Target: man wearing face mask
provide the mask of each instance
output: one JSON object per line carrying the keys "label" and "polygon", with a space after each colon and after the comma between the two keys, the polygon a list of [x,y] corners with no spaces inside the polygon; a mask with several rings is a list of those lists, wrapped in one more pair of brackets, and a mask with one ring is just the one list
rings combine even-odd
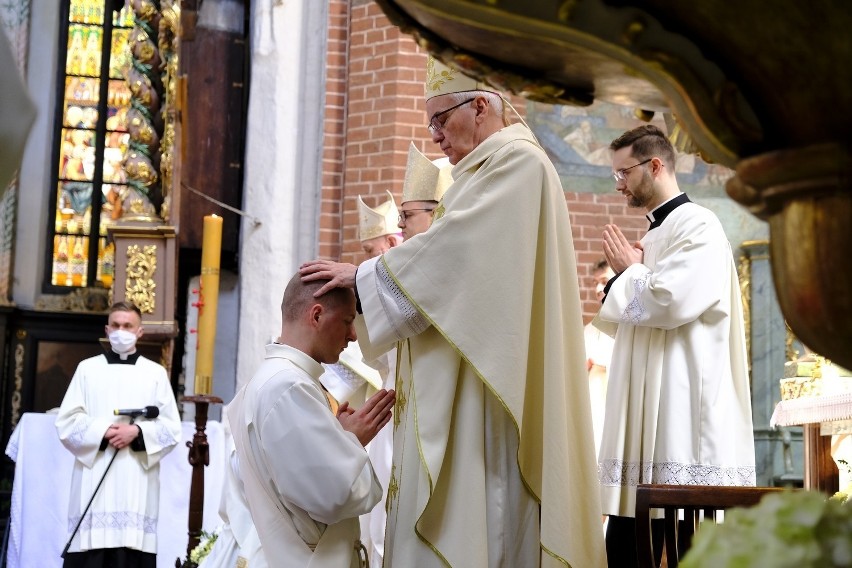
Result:
{"label": "man wearing face mask", "polygon": [[[137,340],[142,337],[141,314],[137,307],[127,302],[118,302],[111,307],[105,329],[111,348],[102,355],[86,359],[79,364],[63,400],[55,423],[61,442],[75,457],[68,512],[69,535],[79,520],[102,477],[103,482],[71,543],[63,566],[93,568],[105,566],[121,566],[127,568],[156,568],[156,531],[159,503],[159,461],[174,447],[181,437],[181,424],[173,392],[165,368],[139,354],[136,347]],[[155,418],[138,418],[132,425],[128,416],[114,416],[114,409],[143,407],[156,406],[160,414]]]}

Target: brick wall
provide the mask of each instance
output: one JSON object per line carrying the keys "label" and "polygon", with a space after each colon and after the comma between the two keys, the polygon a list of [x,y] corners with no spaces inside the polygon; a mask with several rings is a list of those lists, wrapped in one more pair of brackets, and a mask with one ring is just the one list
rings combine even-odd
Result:
{"label": "brick wall", "polygon": [[342,205],[343,199],[347,104],[350,14],[350,0],[329,0],[329,11],[324,128],[324,139],[322,175],[321,210],[318,253],[321,257],[335,259],[340,257],[342,241],[341,240]]}
{"label": "brick wall", "polygon": [[[440,151],[431,141],[426,128],[424,89],[426,54],[406,35],[390,24],[377,5],[369,0],[330,0],[328,60],[322,200],[319,253],[322,257],[357,263],[365,259],[358,240],[356,196],[361,195],[369,206],[374,206],[386,199],[386,190],[400,198],[410,141],[430,158],[442,157]],[[640,212],[626,208],[623,197],[614,192],[606,195],[565,191],[572,224],[585,319],[589,321],[598,308],[591,281],[592,266],[602,257],[601,237],[604,224],[617,223],[629,239],[638,240],[647,224]],[[511,102],[520,113],[525,113],[524,101],[513,96]]]}

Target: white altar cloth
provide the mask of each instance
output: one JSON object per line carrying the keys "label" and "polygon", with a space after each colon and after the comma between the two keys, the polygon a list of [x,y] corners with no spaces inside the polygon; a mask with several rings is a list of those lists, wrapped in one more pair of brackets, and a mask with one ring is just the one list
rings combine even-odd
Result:
{"label": "white altar cloth", "polygon": [[852,419],[852,393],[839,393],[825,396],[805,397],[781,401],[777,404],[770,421],[770,427],[781,426],[788,426],[837,421]]}
{"label": "white altar cloth", "polygon": [[[58,568],[62,566],[61,553],[70,535],[67,518],[70,485],[74,457],[60,443],[54,424],[55,414],[25,413],[10,437],[5,453],[16,463],[11,502],[10,534],[6,565],[11,568]],[[182,427],[182,440],[160,463],[160,507],[157,531],[158,541],[157,568],[174,568],[176,558],[185,559],[188,540],[188,516],[191,473],[186,442],[191,441],[195,431],[195,423],[183,422]],[[209,420],[206,430],[210,451],[210,465],[205,468],[205,490],[202,530],[211,531],[221,523],[218,512],[227,461],[222,423]]]}

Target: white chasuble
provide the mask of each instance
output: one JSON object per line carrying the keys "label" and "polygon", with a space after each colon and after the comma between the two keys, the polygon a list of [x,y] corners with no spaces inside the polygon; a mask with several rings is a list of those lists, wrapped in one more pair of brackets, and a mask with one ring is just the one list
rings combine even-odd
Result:
{"label": "white chasuble", "polygon": [[[105,472],[106,476],[68,551],[77,552],[103,548],[125,547],[152,553],[157,553],[156,531],[159,505],[159,462],[181,438],[181,424],[170,382],[163,367],[141,356],[132,364],[110,364],[104,354],[82,361],[78,366],[64,398],[55,423],[61,442],[75,457],[70,493],[68,531],[70,535]],[[111,446],[99,451],[104,434],[112,423],[129,423],[129,417],[114,415],[114,410],[120,408],[143,408],[147,406],[158,406],[160,415],[155,419],[138,418],[135,423],[140,427],[145,445],[145,451],[135,451],[128,447],[117,451]],[[116,459],[106,471],[114,455]]]}
{"label": "white chasuble", "polygon": [[278,568],[340,568],[359,567],[363,553],[359,540],[359,516],[367,512],[380,500],[381,490],[365,450],[355,435],[344,430],[333,413],[319,381],[324,367],[304,353],[287,345],[271,344],[266,347],[266,359],[247,385],[237,394],[229,407],[229,420],[238,456],[245,494],[267,563]]}
{"label": "white chasuble", "polygon": [[642,240],[644,263],[631,265],[612,283],[599,315],[602,320],[618,323],[608,381],[605,424],[599,463],[604,514],[635,516],[635,487],[639,483],[734,486],[755,484],[755,462],[750,395],[740,290],[730,245],[715,214],[690,201],[674,209],[657,228],[649,231]]}
{"label": "white chasuble", "polygon": [[357,318],[360,345],[368,358],[401,340],[395,412],[393,465],[387,501],[388,523],[385,545],[385,567],[527,568],[565,566],[584,568],[605,566],[577,278],[569,218],[557,173],[524,126],[512,125],[487,138],[453,168],[454,184],[446,191],[431,228],[359,267],[356,280],[364,318]]}

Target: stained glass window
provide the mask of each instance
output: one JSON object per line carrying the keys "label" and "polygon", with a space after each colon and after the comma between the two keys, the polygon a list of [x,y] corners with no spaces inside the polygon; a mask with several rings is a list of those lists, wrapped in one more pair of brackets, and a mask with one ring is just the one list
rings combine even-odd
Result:
{"label": "stained glass window", "polygon": [[106,8],[113,3],[102,0],[71,0],[63,4],[67,17],[60,31],[60,53],[59,86],[55,124],[53,184],[55,189],[51,228],[52,243],[45,285],[45,289],[60,292],[63,287],[112,286],[114,265],[114,246],[107,240],[107,228],[122,216],[120,197],[126,181],[123,163],[129,140],[126,116],[130,106],[130,93],[125,80],[130,61],[128,42],[134,23],[133,12],[127,6],[117,13]]}

